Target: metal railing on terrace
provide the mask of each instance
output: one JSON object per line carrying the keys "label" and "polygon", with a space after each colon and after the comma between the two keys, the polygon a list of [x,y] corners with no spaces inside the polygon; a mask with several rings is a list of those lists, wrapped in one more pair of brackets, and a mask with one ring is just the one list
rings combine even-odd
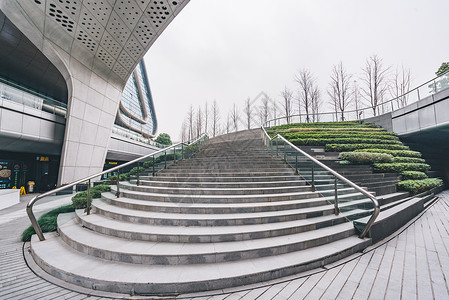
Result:
{"label": "metal railing on terrace", "polygon": [[445,89],[449,88],[449,70],[447,72],[430,80],[403,94],[386,101],[381,101],[374,109],[371,107],[367,107],[351,110],[340,111],[312,113],[307,114],[303,113],[276,118],[268,121],[264,124],[264,127],[270,127],[288,124],[297,123],[327,122],[348,121],[352,121],[361,120],[394,111],[433,95]]}
{"label": "metal railing on terrace", "polygon": [[156,142],[148,138],[146,138],[139,134],[134,132],[134,131],[120,127],[116,125],[114,125],[112,129],[112,133],[125,137],[129,139],[133,140],[156,147],[161,149],[166,147],[166,145],[163,145]]}
{"label": "metal railing on terrace", "polygon": [[63,103],[44,95],[3,78],[0,77],[0,99],[17,103],[40,110],[59,116],[66,117],[67,105]]}

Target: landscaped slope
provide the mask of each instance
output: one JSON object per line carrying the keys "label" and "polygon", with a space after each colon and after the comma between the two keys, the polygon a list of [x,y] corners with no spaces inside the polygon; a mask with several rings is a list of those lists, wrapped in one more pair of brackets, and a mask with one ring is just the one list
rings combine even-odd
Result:
{"label": "landscaped slope", "polygon": [[421,152],[411,151],[408,146],[404,145],[396,134],[388,131],[373,123],[353,121],[346,122],[304,123],[283,125],[271,128],[267,131],[271,135],[280,134],[295,145],[300,147],[307,146],[323,146],[326,152],[340,152],[338,163],[342,165],[359,164],[372,165],[374,172],[389,173],[397,173],[401,175],[403,180],[397,184],[398,188],[415,194],[425,191],[442,184],[441,179],[428,178],[425,172],[430,170],[430,166],[421,157]]}

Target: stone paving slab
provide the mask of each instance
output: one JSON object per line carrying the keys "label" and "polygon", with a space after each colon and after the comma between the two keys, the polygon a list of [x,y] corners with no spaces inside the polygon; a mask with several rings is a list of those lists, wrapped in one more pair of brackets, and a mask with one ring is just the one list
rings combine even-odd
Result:
{"label": "stone paving slab", "polygon": [[[430,207],[420,216],[401,229],[391,237],[366,249],[362,255],[356,255],[326,267],[259,285],[254,285],[193,295],[181,295],[176,298],[193,300],[206,299],[210,300],[221,299],[380,299],[449,299],[449,190],[439,194],[440,200]],[[18,237],[29,224],[24,209],[29,197],[22,199],[20,204],[0,211],[0,299],[115,299],[81,293],[66,286],[53,284],[34,274],[28,267],[23,258],[22,245]],[[68,200],[55,197],[56,201],[47,203],[39,209],[39,213],[64,203]],[[139,298],[123,295],[127,299]]]}

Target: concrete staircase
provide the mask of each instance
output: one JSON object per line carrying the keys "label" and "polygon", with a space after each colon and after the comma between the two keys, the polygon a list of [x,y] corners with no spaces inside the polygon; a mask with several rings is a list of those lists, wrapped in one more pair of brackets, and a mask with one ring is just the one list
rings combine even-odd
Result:
{"label": "concrete staircase", "polygon": [[58,233],[49,233],[42,243],[34,236],[31,245],[32,255],[39,266],[51,275],[77,285],[99,290],[136,295],[169,295],[219,289],[270,280],[322,266],[362,250],[371,243],[371,238],[359,239],[351,221],[369,215],[372,202],[354,189],[340,185],[338,190],[341,212],[337,217],[333,210],[334,185],[326,171],[316,171],[316,191],[279,158],[273,158],[265,149],[260,138],[260,129],[225,135],[211,140],[202,150],[191,159],[177,162],[154,176],[141,176],[139,187],[135,179],[120,184],[121,197],[115,197],[115,186],[110,193],[102,193],[102,199],[92,201],[93,213],[87,216],[83,210],[58,216]]}

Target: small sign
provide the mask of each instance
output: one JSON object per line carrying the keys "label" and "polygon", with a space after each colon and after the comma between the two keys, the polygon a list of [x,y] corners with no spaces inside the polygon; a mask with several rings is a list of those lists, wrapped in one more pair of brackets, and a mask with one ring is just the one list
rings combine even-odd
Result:
{"label": "small sign", "polygon": [[48,162],[49,161],[49,157],[41,156],[40,159],[41,162]]}

